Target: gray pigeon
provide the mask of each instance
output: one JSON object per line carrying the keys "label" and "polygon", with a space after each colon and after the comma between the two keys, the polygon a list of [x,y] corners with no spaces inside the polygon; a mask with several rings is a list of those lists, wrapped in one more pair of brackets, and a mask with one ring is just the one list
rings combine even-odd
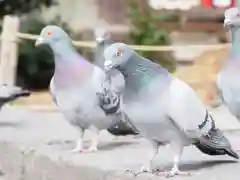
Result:
{"label": "gray pigeon", "polygon": [[98,28],[96,30],[95,28],[94,34],[95,36],[95,40],[97,44],[95,55],[95,59],[94,64],[98,66],[103,69],[104,68],[104,64],[105,60],[103,56],[103,53],[106,47],[107,47],[113,43],[114,43],[114,42],[111,37],[110,32],[109,32],[102,28]]}
{"label": "gray pigeon", "polygon": [[26,97],[30,95],[30,91],[24,89],[18,86],[3,84],[1,85],[0,86],[0,108],[6,103],[13,101],[21,97]]}
{"label": "gray pigeon", "polygon": [[217,83],[222,99],[224,103],[228,108],[233,115],[240,121],[240,83],[238,83],[240,78],[240,13],[238,8],[230,8],[225,11],[225,16],[224,25],[228,30],[231,35],[232,42],[232,46],[230,52],[229,57],[226,63],[225,63],[218,76]]}
{"label": "gray pigeon", "polygon": [[149,60],[142,57],[135,52],[128,46],[122,43],[114,43],[107,48],[104,52],[105,62],[105,70],[107,71],[115,66],[123,75],[125,79],[125,88],[123,94],[123,108],[126,112],[133,123],[142,135],[152,143],[154,151],[152,155],[152,159],[142,167],[142,171],[145,170],[152,171],[152,161],[157,154],[159,146],[162,145],[169,144],[174,153],[174,161],[172,169],[166,175],[169,177],[183,173],[179,171],[179,164],[182,153],[184,147],[193,144],[202,152],[209,155],[222,155],[226,154],[234,158],[239,158],[239,156],[233,151],[229,142],[215,125],[213,118],[208,112],[192,88],[182,81],[174,77],[165,69]]}
{"label": "gray pigeon", "polygon": [[[77,152],[90,152],[97,151],[98,137],[99,130],[106,129],[123,116],[123,115],[120,109],[120,98],[118,94],[111,90],[111,85],[108,83],[106,75],[100,68],[92,64],[86,60],[80,55],[75,50],[71,39],[65,31],[59,27],[50,25],[43,28],[35,44],[37,46],[44,44],[49,45],[53,51],[55,66],[54,74],[50,84],[50,90],[53,96],[55,102],[67,120],[79,130],[80,136],[75,149],[72,151]],[[91,130],[94,134],[91,145],[88,149],[84,149],[82,139],[86,129]]]}
{"label": "gray pigeon", "polygon": [[[109,32],[102,28],[97,28],[94,33],[97,44],[95,52],[95,59],[93,63],[102,69],[104,69],[104,64],[105,60],[103,56],[104,51],[107,47],[113,43],[114,43]],[[117,122],[107,129],[111,134],[118,136],[131,135],[135,135],[139,134],[139,133],[135,127],[132,127],[132,125],[127,115],[125,113],[124,115],[124,120],[121,120]],[[114,90],[120,94],[124,88],[125,84],[124,78],[121,73],[117,70],[113,68],[112,70],[107,73],[107,76],[109,76],[110,81],[113,85]]]}

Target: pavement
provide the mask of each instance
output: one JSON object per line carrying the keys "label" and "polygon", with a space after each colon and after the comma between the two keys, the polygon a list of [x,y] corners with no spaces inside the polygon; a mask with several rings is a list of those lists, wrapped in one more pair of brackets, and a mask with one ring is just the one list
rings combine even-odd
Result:
{"label": "pavement", "polygon": [[[133,177],[131,173],[126,173],[125,170],[129,168],[134,170],[138,170],[143,162],[148,161],[148,155],[151,149],[147,141],[140,137],[135,138],[131,137],[122,137],[116,138],[103,131],[100,137],[100,146],[98,152],[86,154],[80,154],[72,153],[71,150],[75,145],[75,141],[78,136],[77,130],[67,123],[59,112],[39,112],[24,108],[5,106],[2,110],[0,116],[0,180],[121,180],[139,179],[150,180],[165,179],[165,177],[148,174],[143,174],[137,177]],[[198,151],[195,147],[187,147],[184,151],[182,158],[180,170],[192,172],[192,176],[178,176],[173,178],[177,180],[201,180],[205,178],[209,180],[233,180],[239,178],[240,163],[227,156],[217,156],[215,157],[204,155]],[[234,118],[229,113],[226,108],[221,106],[215,109],[210,109],[218,127],[222,130],[235,148],[240,147],[240,123]],[[159,154],[154,163],[156,167],[162,170],[166,170],[171,167],[172,159],[172,154],[168,147],[163,147],[159,149]],[[89,144],[90,133],[88,133],[85,138],[86,145]]]}

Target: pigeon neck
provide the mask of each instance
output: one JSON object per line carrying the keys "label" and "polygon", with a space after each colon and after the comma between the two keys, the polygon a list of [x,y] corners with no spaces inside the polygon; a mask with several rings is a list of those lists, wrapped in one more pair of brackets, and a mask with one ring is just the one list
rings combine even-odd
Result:
{"label": "pigeon neck", "polygon": [[111,43],[112,45],[112,41],[110,40],[104,40],[104,41],[97,43],[97,45],[95,55],[95,60],[94,64],[98,66],[102,69],[104,68],[104,64],[105,60],[103,56],[104,51]]}
{"label": "pigeon neck", "polygon": [[103,43],[106,45],[109,45],[113,43],[113,42],[110,38],[106,38],[108,39],[105,39]]}
{"label": "pigeon neck", "polygon": [[[54,59],[56,59],[59,61],[57,62],[62,61],[68,61],[69,64],[69,60],[73,60],[77,58],[69,58],[72,56],[75,54],[76,54],[76,52],[72,44],[65,42],[66,43],[60,42],[58,42],[56,43],[52,46],[51,47],[53,51],[54,57]],[[57,63],[56,61],[55,63]]]}
{"label": "pigeon neck", "polygon": [[124,77],[126,82],[126,86],[131,86],[134,90],[138,89],[151,81],[151,77],[155,75],[153,74],[156,74],[156,72],[154,68],[150,67],[151,65],[139,56],[137,54],[133,54],[126,63],[125,63],[118,68],[118,70],[122,73]]}
{"label": "pigeon neck", "polygon": [[232,47],[230,53],[231,60],[238,60],[236,59],[240,60],[240,28],[232,28],[231,32],[232,38]]}
{"label": "pigeon neck", "polygon": [[112,40],[108,38],[109,39],[104,39],[103,41],[98,43],[98,45],[106,47],[107,46],[113,43],[113,41]]}
{"label": "pigeon neck", "polygon": [[[154,87],[158,85],[160,95],[162,91],[164,91],[172,79],[167,70],[163,68],[159,65],[154,63],[149,60],[142,57],[137,54],[133,54],[127,62],[123,65],[118,68],[119,71],[123,74],[125,81],[125,90],[124,97],[123,97],[125,100],[134,98],[138,98],[138,97],[142,92],[147,91],[155,91]],[[154,83],[156,79],[157,77],[157,83]]]}
{"label": "pigeon neck", "polygon": [[54,74],[55,78],[54,79],[57,84],[67,84],[69,85],[77,81],[82,81],[82,79],[86,79],[87,75],[91,74],[93,68],[89,62],[76,52],[74,48],[71,44],[59,42],[60,43],[54,43],[56,44],[52,47],[54,56],[55,66]]}

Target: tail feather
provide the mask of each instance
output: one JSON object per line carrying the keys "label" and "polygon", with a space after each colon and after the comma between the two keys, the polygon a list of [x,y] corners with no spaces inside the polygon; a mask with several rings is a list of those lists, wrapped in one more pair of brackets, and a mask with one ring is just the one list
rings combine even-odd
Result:
{"label": "tail feather", "polygon": [[225,153],[232,157],[236,159],[239,159],[239,155],[234,151],[230,148],[231,149],[226,149],[225,151],[227,152]]}
{"label": "tail feather", "polygon": [[0,97],[0,102],[3,103],[7,103],[11,101],[13,101],[21,97],[25,97],[30,96],[30,92],[26,90],[27,91],[22,91],[21,93],[10,95],[12,96],[6,97]]}
{"label": "tail feather", "polygon": [[201,137],[194,145],[202,152],[209,155],[224,155],[226,154],[236,159],[239,159],[239,155],[232,149],[231,145],[226,137],[224,137],[224,136],[219,129],[216,129],[214,128],[210,130],[208,134]]}

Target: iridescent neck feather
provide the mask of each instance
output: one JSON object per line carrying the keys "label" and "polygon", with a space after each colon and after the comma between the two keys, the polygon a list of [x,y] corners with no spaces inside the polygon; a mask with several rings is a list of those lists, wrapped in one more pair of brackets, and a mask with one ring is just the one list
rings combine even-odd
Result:
{"label": "iridescent neck feather", "polygon": [[54,43],[56,44],[52,47],[54,56],[55,66],[54,77],[55,83],[62,87],[65,86],[71,86],[75,83],[83,80],[90,76],[93,70],[93,66],[79,54],[76,51],[73,46],[68,45],[70,44],[64,43]]}
{"label": "iridescent neck feather", "polygon": [[233,60],[240,60],[240,28],[232,28],[231,30],[232,42],[232,46],[230,52],[230,59]]}

